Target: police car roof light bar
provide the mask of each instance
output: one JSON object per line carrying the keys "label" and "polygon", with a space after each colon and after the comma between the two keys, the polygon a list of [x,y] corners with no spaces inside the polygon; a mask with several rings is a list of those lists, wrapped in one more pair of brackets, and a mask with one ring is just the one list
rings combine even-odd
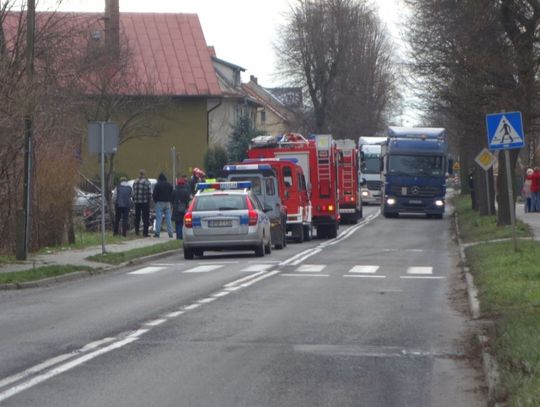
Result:
{"label": "police car roof light bar", "polygon": [[197,183],[196,188],[198,191],[202,191],[210,189],[217,190],[230,190],[247,189],[251,189],[251,181],[241,181],[239,182],[227,182],[205,183]]}

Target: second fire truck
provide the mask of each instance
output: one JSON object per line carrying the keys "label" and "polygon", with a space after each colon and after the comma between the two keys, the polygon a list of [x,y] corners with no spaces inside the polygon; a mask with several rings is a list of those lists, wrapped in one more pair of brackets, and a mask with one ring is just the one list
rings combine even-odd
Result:
{"label": "second fire truck", "polygon": [[294,159],[301,166],[306,177],[307,189],[310,193],[312,212],[311,216],[312,224],[317,230],[317,238],[336,238],[340,217],[339,210],[338,179],[339,153],[331,135],[314,135],[307,138],[297,133],[291,133],[280,136],[260,136],[253,139],[247,156],[252,159],[265,158],[274,158]]}

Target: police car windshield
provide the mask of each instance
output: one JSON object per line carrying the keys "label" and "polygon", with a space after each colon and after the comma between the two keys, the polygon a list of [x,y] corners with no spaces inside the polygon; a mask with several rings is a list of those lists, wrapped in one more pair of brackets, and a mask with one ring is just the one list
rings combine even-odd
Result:
{"label": "police car windshield", "polygon": [[424,176],[431,176],[435,177],[444,175],[444,167],[443,165],[444,161],[442,156],[410,155],[390,155],[389,159],[388,170],[388,175]]}
{"label": "police car windshield", "polygon": [[220,194],[204,195],[198,195],[195,200],[193,211],[209,211],[232,210],[243,210],[247,209],[246,199],[245,195],[230,195],[219,193]]}

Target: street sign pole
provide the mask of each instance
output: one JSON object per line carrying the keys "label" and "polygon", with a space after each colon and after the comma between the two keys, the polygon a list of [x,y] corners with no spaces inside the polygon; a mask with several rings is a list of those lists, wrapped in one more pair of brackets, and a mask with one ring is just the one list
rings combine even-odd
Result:
{"label": "street sign pole", "polygon": [[512,179],[510,171],[511,166],[510,165],[510,158],[509,149],[504,150],[505,155],[505,159],[507,178],[507,182],[509,202],[509,206],[511,221],[512,229],[513,245],[513,249],[515,253],[517,250],[516,228],[515,219],[515,210],[513,198],[513,190]]}
{"label": "street sign pole", "polygon": [[491,215],[491,201],[490,196],[489,177],[489,168],[486,172],[485,170],[485,178],[487,194],[488,215]]}
{"label": "street sign pole", "polygon": [[106,254],[105,241],[105,174],[104,176],[105,170],[104,158],[105,156],[105,122],[101,122],[101,135],[100,150],[101,164],[100,168],[101,176],[101,235],[102,255]]}

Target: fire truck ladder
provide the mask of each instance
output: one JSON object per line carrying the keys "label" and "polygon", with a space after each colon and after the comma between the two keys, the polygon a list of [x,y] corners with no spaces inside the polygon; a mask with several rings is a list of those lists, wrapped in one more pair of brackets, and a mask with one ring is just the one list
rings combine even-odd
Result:
{"label": "fire truck ladder", "polygon": [[342,180],[344,190],[351,191],[353,188],[353,167],[351,162],[343,162],[342,165],[343,165]]}

